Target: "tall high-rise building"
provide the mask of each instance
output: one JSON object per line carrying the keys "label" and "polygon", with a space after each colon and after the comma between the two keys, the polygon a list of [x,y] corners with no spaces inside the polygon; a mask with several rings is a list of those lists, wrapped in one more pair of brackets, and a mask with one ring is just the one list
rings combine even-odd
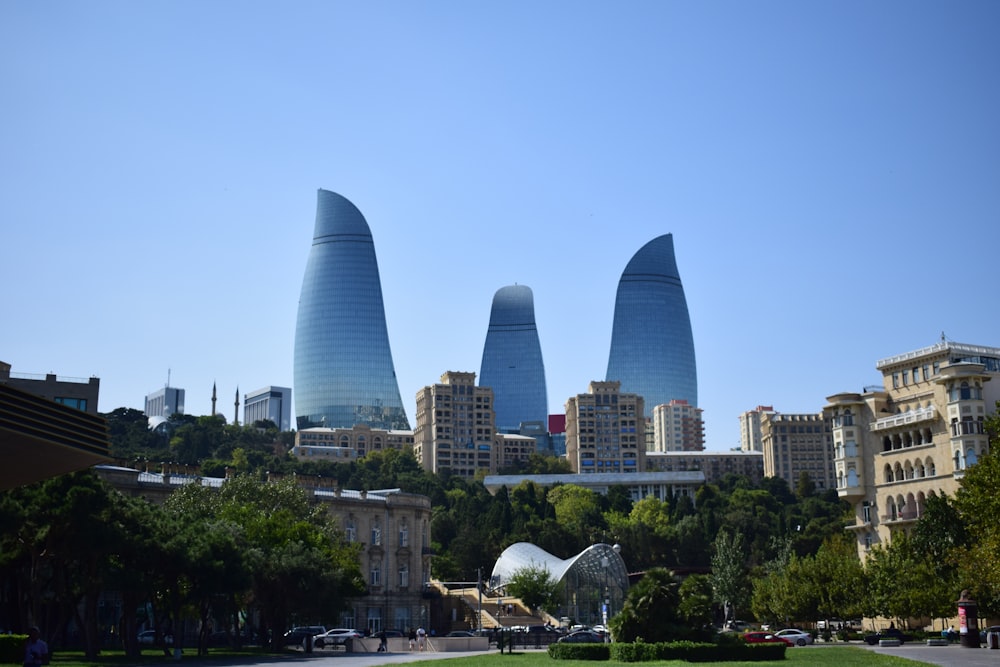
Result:
{"label": "tall high-rise building", "polygon": [[703,409],[690,405],[686,400],[676,399],[666,404],[657,405],[653,409],[654,442],[652,448],[647,448],[647,451],[658,452],[685,451],[704,451],[704,424],[702,418]]}
{"label": "tall high-rise building", "polygon": [[523,285],[513,285],[500,288],[493,297],[489,326],[483,352],[478,386],[493,388],[497,430],[507,433],[518,433],[522,424],[534,423],[544,430],[548,415],[544,368],[534,313],[532,289]]}
{"label": "tall high-rise building", "polygon": [[498,463],[498,452],[494,426],[493,393],[489,387],[475,387],[475,373],[448,371],[442,375],[440,383],[422,388],[416,396],[416,428],[414,432],[414,454],[425,470],[436,473],[446,470],[463,477],[474,477],[478,469],[495,473]]}
{"label": "tall high-rise building", "polygon": [[163,417],[168,419],[175,414],[184,414],[185,389],[166,386],[145,396],[144,413],[147,417]]}
{"label": "tall high-rise building", "polygon": [[566,404],[566,455],[573,472],[582,474],[597,473],[636,473],[645,471],[645,420],[643,416],[643,398],[637,394],[620,392],[620,383],[616,381],[598,382],[590,382],[587,394],[582,394],[569,398]]}
{"label": "tall high-rise building", "polygon": [[678,399],[686,400],[691,406],[697,406],[697,375],[692,331],[685,297],[674,254],[672,235],[667,233],[647,243],[630,260],[621,276],[617,291],[610,351],[606,381],[621,381],[621,391],[643,396],[647,418],[653,407]]}
{"label": "tall high-rise building", "polygon": [[740,414],[741,451],[748,452],[763,452],[762,438],[761,433],[761,423],[762,415],[775,412],[773,406],[758,405],[752,410]]}
{"label": "tall high-rise building", "polygon": [[296,327],[294,357],[294,384],[297,428],[350,428],[357,424],[366,424],[374,428],[410,430],[401,400],[389,343],[383,299],[373,239],[368,224],[359,210],[347,199],[335,193],[319,189],[314,237],[303,280]]}
{"label": "tall high-rise building", "polygon": [[765,476],[783,478],[792,490],[796,489],[802,472],[806,472],[818,490],[824,490],[834,488],[833,450],[830,423],[821,413],[787,414],[776,412],[763,412],[760,417],[760,432]]}
{"label": "tall high-rise building", "polygon": [[272,421],[280,431],[292,431],[291,416],[291,389],[286,387],[268,386],[244,395],[244,424],[250,426],[259,421]]}

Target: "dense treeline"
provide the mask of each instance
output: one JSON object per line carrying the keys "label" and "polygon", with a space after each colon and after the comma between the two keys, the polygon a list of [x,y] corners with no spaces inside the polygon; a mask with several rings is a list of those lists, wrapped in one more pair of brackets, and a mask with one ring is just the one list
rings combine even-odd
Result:
{"label": "dense treeline", "polygon": [[[138,624],[169,631],[200,628],[202,649],[209,628],[240,629],[248,609],[278,636],[294,620],[334,617],[347,598],[365,594],[355,545],[347,543],[334,518],[292,483],[263,484],[266,471],[325,476],[347,489],[399,489],[428,496],[432,503],[433,576],[445,580],[474,580],[480,571],[487,576],[500,552],[514,542],[529,541],[563,559],[597,542],[619,542],[629,571],[709,572],[707,579],[693,578],[680,598],[686,623],[754,615],[762,622],[807,621],[831,617],[935,618],[951,615],[958,591],[968,587],[986,613],[1000,613],[1000,498],[1000,460],[990,454],[966,472],[957,497],[932,499],[914,529],[873,550],[863,565],[858,559],[853,535],[843,529],[855,519],[834,490],[819,493],[806,475],[791,490],[783,480],[770,478],[757,485],[738,475],[702,486],[694,496],[633,502],[620,486],[603,495],[570,484],[544,489],[528,483],[490,495],[479,480],[425,473],[409,451],[384,450],[347,464],[303,463],[286,456],[293,434],[281,433],[271,423],[232,427],[217,417],[175,418],[164,432],[149,433],[143,414],[124,408],[108,415],[114,455],[122,459],[200,464],[203,476],[223,476],[227,467],[238,475],[218,491],[191,484],[175,493],[163,507],[120,495],[89,472],[67,475],[0,495],[0,626],[17,630],[34,621],[50,629],[52,642],[83,644],[92,657],[118,633],[132,654]],[[516,472],[565,472],[565,463],[538,455]],[[121,600],[120,613],[98,605],[104,594]],[[79,637],[64,636],[69,627],[80,628]],[[995,414],[988,423],[995,435],[998,425]]]}

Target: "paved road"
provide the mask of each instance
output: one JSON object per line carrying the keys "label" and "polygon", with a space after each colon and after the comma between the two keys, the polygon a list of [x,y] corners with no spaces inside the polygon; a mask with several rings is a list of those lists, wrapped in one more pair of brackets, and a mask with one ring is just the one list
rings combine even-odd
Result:
{"label": "paved road", "polygon": [[928,646],[918,643],[907,643],[897,647],[885,647],[871,646],[861,643],[856,645],[874,652],[902,657],[944,667],[1000,667],[1000,650],[966,648],[958,644],[952,644],[945,646]]}

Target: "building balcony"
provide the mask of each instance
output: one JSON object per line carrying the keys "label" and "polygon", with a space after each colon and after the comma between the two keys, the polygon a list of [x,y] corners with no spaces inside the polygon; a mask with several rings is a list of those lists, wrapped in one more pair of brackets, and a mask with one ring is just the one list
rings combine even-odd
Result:
{"label": "building balcony", "polygon": [[869,425],[871,431],[878,431],[896,428],[935,419],[938,415],[935,406],[927,406],[929,407],[921,408],[879,419]]}
{"label": "building balcony", "polygon": [[906,523],[912,523],[918,520],[920,516],[919,512],[915,510],[905,510],[907,511],[898,512],[893,514],[881,516],[881,522],[885,524],[899,525]]}
{"label": "building balcony", "polygon": [[837,487],[838,496],[843,499],[848,500],[864,497],[866,495],[865,488],[860,485]]}

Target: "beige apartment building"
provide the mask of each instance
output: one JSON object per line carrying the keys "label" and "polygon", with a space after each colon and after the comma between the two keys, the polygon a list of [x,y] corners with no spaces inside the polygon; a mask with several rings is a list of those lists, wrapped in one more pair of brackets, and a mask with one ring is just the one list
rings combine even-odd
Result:
{"label": "beige apartment building", "polygon": [[359,424],[351,428],[310,428],[297,431],[295,435],[295,444],[291,451],[292,455],[303,460],[328,460],[336,462],[348,462],[363,457],[369,452],[390,449],[401,450],[414,447],[414,432],[406,430],[391,430],[373,429],[370,425]]}
{"label": "beige apartment building", "polygon": [[741,450],[745,452],[763,452],[763,445],[761,439],[761,420],[763,415],[767,414],[771,414],[775,412],[773,406],[758,405],[752,410],[742,413],[739,418],[740,422],[741,446]]}
{"label": "beige apartment building", "polygon": [[655,406],[652,412],[652,419],[654,435],[652,448],[646,451],[660,452],[703,451],[705,442],[702,409],[692,405],[687,400],[675,399],[668,403]]}
{"label": "beige apartment building", "polygon": [[970,345],[943,340],[935,345],[877,361],[876,368],[883,373],[883,386],[866,388],[862,393],[839,393],[828,397],[823,416],[832,424],[836,488],[841,497],[853,504],[856,522],[848,528],[855,533],[861,557],[874,544],[887,543],[895,531],[909,531],[922,514],[927,498],[937,495],[954,496],[966,469],[989,451],[988,436],[984,429],[984,420],[993,413],[1000,394],[1000,348]]}
{"label": "beige apartment building", "polygon": [[643,398],[636,394],[620,392],[620,381],[593,382],[589,384],[588,393],[571,397],[566,404],[566,446],[567,458],[574,473],[582,474],[601,473],[635,473],[645,471],[646,439],[646,427]]}
{"label": "beige apartment building", "polygon": [[821,413],[787,414],[776,412],[762,412],[760,416],[762,449],[765,477],[782,477],[794,491],[802,472],[806,472],[819,491],[834,488],[833,451],[830,425]]}
{"label": "beige apartment building", "polygon": [[417,393],[416,428],[414,432],[414,454],[424,469],[435,473],[446,471],[472,479],[479,470],[491,475],[517,461],[525,460],[536,451],[536,440],[530,437],[496,432],[492,388],[475,386],[476,373],[448,371],[442,375],[440,383],[425,387]]}
{"label": "beige apartment building", "polygon": [[706,483],[716,484],[727,474],[735,474],[745,476],[755,483],[760,483],[764,476],[763,455],[759,452],[729,451],[702,451],[698,452],[647,452],[645,459],[646,472],[660,471],[669,473],[696,471],[702,473]]}

